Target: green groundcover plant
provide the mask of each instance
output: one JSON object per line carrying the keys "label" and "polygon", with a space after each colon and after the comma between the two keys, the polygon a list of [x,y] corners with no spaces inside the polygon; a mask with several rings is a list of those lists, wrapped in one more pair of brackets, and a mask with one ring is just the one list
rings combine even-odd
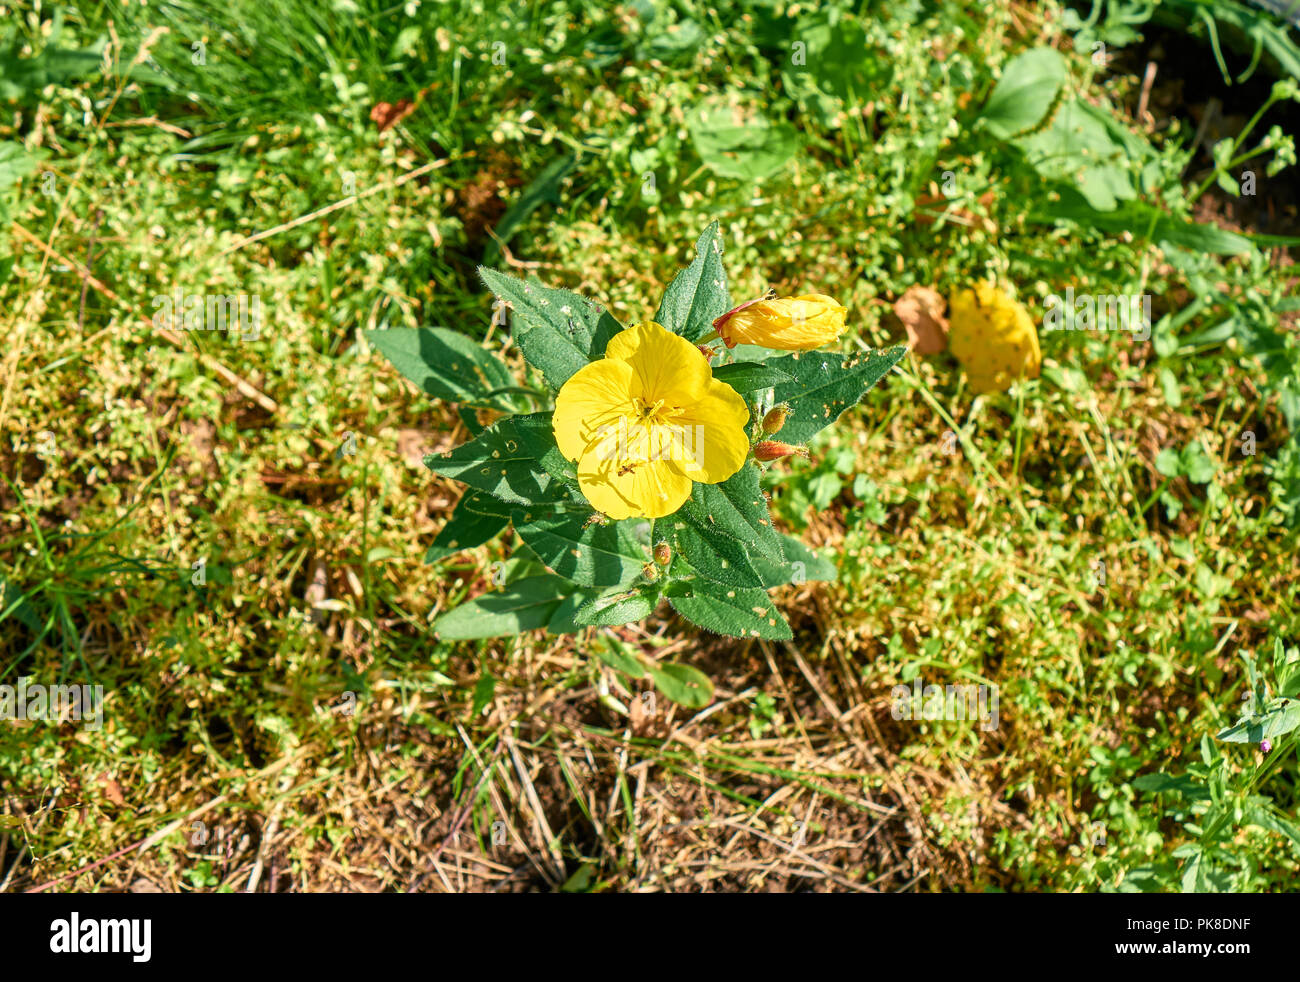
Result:
{"label": "green groundcover plant", "polygon": [[[827,297],[764,298],[732,307],[716,221],[698,239],[695,258],[669,285],[652,320],[627,329],[594,303],[572,292],[481,268],[483,281],[512,312],[513,341],[545,387],[519,385],[504,362],[457,332],[439,328],[370,331],[370,342],[428,395],[456,403],[474,438],[451,451],[426,457],[426,466],[469,487],[425,557],[429,563],[486,543],[510,526],[544,570],[442,614],[434,626],[443,639],[489,638],[542,627],[556,634],[641,621],[666,599],[681,616],[707,630],[736,637],[789,639],[792,631],[767,591],[789,583],[835,578],[834,565],[774,527],[760,483],[760,468],[789,455],[806,453],[802,445],[861,399],[904,356],[904,346],[853,356],[810,349],[840,335],[845,311]],[[478,420],[482,409],[502,415],[485,427]]]}

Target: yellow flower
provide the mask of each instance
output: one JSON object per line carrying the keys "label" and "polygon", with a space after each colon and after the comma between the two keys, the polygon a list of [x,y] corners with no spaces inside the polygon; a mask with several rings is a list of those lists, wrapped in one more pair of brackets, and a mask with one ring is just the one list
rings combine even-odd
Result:
{"label": "yellow flower", "polygon": [[559,448],[568,459],[576,461],[580,488],[594,508],[614,519],[666,516],[676,511],[691,496],[692,482],[719,483],[733,476],[744,463],[750,447],[745,428],[750,416],[744,400],[733,388],[713,378],[708,360],[694,344],[652,321],[626,329],[610,340],[604,358],[586,365],[566,381],[558,394],[552,423]]}
{"label": "yellow flower", "polygon": [[796,297],[763,299],[744,304],[714,321],[714,328],[729,348],[743,343],[784,350],[812,350],[834,341],[844,331],[847,309],[828,296],[813,294]]}
{"label": "yellow flower", "polygon": [[1036,327],[1025,307],[991,284],[982,282],[971,289],[959,291],[951,298],[949,324],[949,348],[966,370],[973,390],[977,393],[1004,391],[1018,378],[1037,378],[1041,367],[1041,355]]}

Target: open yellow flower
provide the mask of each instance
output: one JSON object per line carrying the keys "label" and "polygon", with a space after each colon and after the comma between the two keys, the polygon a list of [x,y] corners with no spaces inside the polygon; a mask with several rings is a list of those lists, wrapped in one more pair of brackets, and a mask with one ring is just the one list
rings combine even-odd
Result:
{"label": "open yellow flower", "polygon": [[847,310],[828,295],[812,294],[796,297],[763,299],[744,304],[714,321],[714,327],[729,349],[739,344],[749,344],[784,350],[812,350],[836,340],[844,330]]}
{"label": "open yellow flower", "polygon": [[973,289],[959,291],[951,299],[949,321],[949,348],[966,370],[972,389],[977,393],[1004,391],[1018,378],[1037,378],[1041,367],[1041,355],[1036,327],[1025,307],[991,284],[979,283]]}
{"label": "open yellow flower", "polygon": [[692,482],[719,483],[733,476],[744,463],[750,447],[745,429],[750,413],[738,392],[713,378],[708,361],[695,345],[651,320],[625,330],[610,340],[604,358],[586,365],[564,383],[558,395],[552,424],[559,448],[568,459],[576,461],[580,488],[595,509],[614,519],[666,516],[676,511],[691,496]]}

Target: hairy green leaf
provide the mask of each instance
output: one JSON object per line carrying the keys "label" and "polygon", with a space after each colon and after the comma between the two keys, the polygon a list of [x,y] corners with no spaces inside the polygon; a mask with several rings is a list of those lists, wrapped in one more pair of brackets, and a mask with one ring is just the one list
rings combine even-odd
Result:
{"label": "hairy green leaf", "polygon": [[480,266],[480,276],[491,291],[511,307],[513,336],[526,360],[541,371],[550,387],[558,390],[570,376],[591,361],[603,357],[608,340],[623,329],[616,319],[593,302],[571,291],[547,287],[533,277],[526,281]]}
{"label": "hairy green leaf", "polygon": [[[517,510],[514,516],[515,530],[521,538],[552,571],[582,586],[610,587],[627,585],[639,575],[644,564],[649,558],[648,524],[631,521],[586,524],[592,515],[592,511],[557,513],[543,509],[529,517]],[[639,525],[646,525],[644,533],[638,529]]]}
{"label": "hairy green leaf", "polygon": [[656,321],[669,330],[693,341],[711,333],[713,321],[732,308],[726,274],[722,261],[722,247],[718,221],[713,221],[697,239],[695,259],[676,276],[666,289],[656,315]]}
{"label": "hairy green leaf", "polygon": [[747,462],[734,476],[719,484],[694,484],[692,496],[679,513],[693,522],[698,529],[708,532],[719,530],[738,540],[750,555],[765,555],[774,562],[782,557],[781,538],[772,525],[766,501],[760,488],[757,466]]}
{"label": "hairy green leaf", "polygon": [[482,491],[470,489],[462,496],[451,516],[435,538],[424,558],[425,563],[432,563],[466,549],[477,547],[491,540],[509,524],[510,516],[508,506]]}
{"label": "hairy green leaf", "polygon": [[547,626],[564,598],[572,592],[573,585],[560,577],[545,575],[522,579],[497,592],[489,593],[464,603],[438,618],[432,626],[442,640],[461,640],[512,635]]}
{"label": "hairy green leaf", "polygon": [[685,584],[676,584],[667,593],[674,609],[688,620],[712,632],[737,637],[754,637],[785,641],[793,636],[788,624],[764,589],[732,587],[702,578],[697,578]]}
{"label": "hairy green leaf", "polygon": [[527,409],[527,401],[515,389],[517,384],[506,365],[475,342],[453,331],[437,328],[394,329],[366,331],[367,341],[381,352],[403,375],[415,383],[427,394],[436,398],[513,413]]}
{"label": "hairy green leaf", "polygon": [[563,499],[563,486],[545,469],[543,458],[556,451],[550,413],[537,413],[500,419],[473,440],[447,452],[427,455],[423,462],[434,472],[463,482],[508,502],[519,504],[554,503]]}
{"label": "hairy green leaf", "polygon": [[793,381],[793,376],[771,365],[757,362],[736,362],[716,367],[713,372],[714,377],[730,386],[739,393],[743,394],[773,387],[777,385]]}
{"label": "hairy green leaf", "polygon": [[816,351],[796,353],[764,363],[794,376],[794,381],[775,386],[773,401],[790,403],[791,411],[779,436],[782,441],[797,444],[805,443],[820,430],[834,422],[845,410],[854,405],[905,356],[907,348],[901,345],[886,349],[874,350],[864,356],[847,357],[836,353]]}

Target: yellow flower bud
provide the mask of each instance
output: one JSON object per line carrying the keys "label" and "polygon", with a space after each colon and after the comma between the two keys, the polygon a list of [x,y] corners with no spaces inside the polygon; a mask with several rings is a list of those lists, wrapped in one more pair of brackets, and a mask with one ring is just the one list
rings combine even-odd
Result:
{"label": "yellow flower bud", "polygon": [[744,304],[714,321],[715,330],[729,348],[743,343],[783,350],[812,350],[834,341],[844,331],[847,309],[828,296],[813,294],[801,296],[758,300]]}
{"label": "yellow flower bud", "polygon": [[1026,308],[990,283],[981,283],[970,289],[958,291],[951,299],[949,321],[949,349],[966,370],[973,390],[977,393],[1004,391],[1018,378],[1037,378],[1041,367],[1041,355],[1036,327]]}
{"label": "yellow flower bud", "polygon": [[667,541],[661,541],[654,546],[653,554],[655,562],[662,566],[667,566],[671,560],[671,548]]}

